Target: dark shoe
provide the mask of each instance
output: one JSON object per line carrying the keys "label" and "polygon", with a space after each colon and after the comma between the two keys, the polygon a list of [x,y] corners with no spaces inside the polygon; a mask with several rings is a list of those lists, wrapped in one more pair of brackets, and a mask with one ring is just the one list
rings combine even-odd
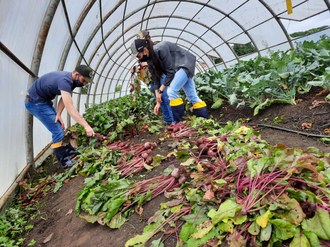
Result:
{"label": "dark shoe", "polygon": [[61,163],[62,167],[62,168],[66,169],[71,167],[78,162],[76,161],[78,160],[73,160],[69,158],[71,157],[67,157],[63,159]]}
{"label": "dark shoe", "polygon": [[79,152],[74,148],[73,148],[71,144],[70,143],[65,146],[67,151],[68,156],[69,155],[71,159],[75,157],[81,153]]}
{"label": "dark shoe", "polygon": [[53,150],[57,159],[61,164],[64,169],[74,166],[73,165],[78,161],[72,160],[74,158],[70,157],[74,154],[69,154],[67,147],[68,146],[60,146],[62,147],[54,148]]}
{"label": "dark shoe", "polygon": [[173,125],[177,122],[172,121],[174,122],[164,122],[164,125]]}

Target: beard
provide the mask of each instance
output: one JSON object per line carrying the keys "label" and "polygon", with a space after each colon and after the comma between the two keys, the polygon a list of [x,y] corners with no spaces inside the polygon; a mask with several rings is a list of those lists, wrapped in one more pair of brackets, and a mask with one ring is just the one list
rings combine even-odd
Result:
{"label": "beard", "polygon": [[73,82],[73,86],[76,87],[82,87],[85,85],[78,80],[74,80]]}

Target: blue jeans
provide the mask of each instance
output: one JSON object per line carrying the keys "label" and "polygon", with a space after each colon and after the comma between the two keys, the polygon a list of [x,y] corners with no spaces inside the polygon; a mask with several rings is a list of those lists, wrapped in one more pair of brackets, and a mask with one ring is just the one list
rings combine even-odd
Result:
{"label": "blue jeans", "polygon": [[[167,124],[170,124],[174,122],[174,120],[172,112],[170,105],[170,103],[167,91],[167,86],[162,94],[162,101],[160,105],[161,109],[163,114],[164,120]],[[161,83],[162,85],[165,79],[165,74],[163,74],[160,81]],[[153,91],[154,90],[154,86],[151,82],[150,87]]]}
{"label": "blue jeans", "polygon": [[175,74],[175,75],[171,83],[167,89],[167,93],[170,100],[172,100],[180,98],[179,92],[181,88],[183,89],[190,103],[195,104],[196,102],[200,102],[202,101],[197,95],[194,82],[192,78],[189,78],[184,69],[179,69]]}
{"label": "blue jeans", "polygon": [[64,131],[61,126],[60,122],[55,122],[56,116],[56,112],[52,104],[52,102],[38,103],[29,102],[25,102],[25,106],[28,111],[34,116],[41,121],[44,126],[52,133],[52,142],[54,143],[61,142],[64,137]]}

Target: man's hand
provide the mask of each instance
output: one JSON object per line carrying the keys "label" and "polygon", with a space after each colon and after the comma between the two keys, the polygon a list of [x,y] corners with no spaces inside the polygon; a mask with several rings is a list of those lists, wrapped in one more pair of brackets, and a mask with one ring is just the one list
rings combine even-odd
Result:
{"label": "man's hand", "polygon": [[86,132],[86,134],[88,137],[92,137],[95,136],[95,133],[92,128],[88,125],[89,126],[86,126],[84,127]]}
{"label": "man's hand", "polygon": [[56,115],[55,122],[55,123],[58,122],[60,123],[63,130],[65,129],[65,126],[63,121],[61,117],[62,116]]}
{"label": "man's hand", "polygon": [[62,100],[65,107],[67,111],[73,119],[85,128],[86,134],[86,135],[90,137],[95,135],[94,131],[84,118],[83,118],[77,110],[73,105],[71,94],[65,91],[61,91]]}

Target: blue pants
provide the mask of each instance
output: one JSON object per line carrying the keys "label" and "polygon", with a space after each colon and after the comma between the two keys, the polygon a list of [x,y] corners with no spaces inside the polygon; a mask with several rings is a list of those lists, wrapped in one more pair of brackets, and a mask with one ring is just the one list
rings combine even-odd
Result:
{"label": "blue pants", "polygon": [[34,116],[41,121],[44,126],[52,133],[52,142],[54,143],[61,142],[64,137],[64,131],[61,126],[60,122],[55,122],[56,114],[56,112],[52,104],[52,102],[38,103],[34,103],[30,101],[31,102],[25,102],[25,106],[28,111]]}
{"label": "blue pants", "polygon": [[174,122],[173,116],[172,114],[172,110],[171,110],[169,98],[167,92],[167,88],[165,88],[165,89],[162,96],[162,101],[160,105],[163,114],[164,120],[167,124],[170,124]]}
{"label": "blue pants", "polygon": [[[170,105],[170,103],[167,91],[167,86],[162,94],[162,101],[160,105],[161,109],[163,114],[164,120],[166,123],[166,124],[170,124],[174,122],[172,111]],[[165,79],[165,75],[163,74],[160,81],[161,83],[162,85]],[[154,90],[154,86],[151,82],[150,87],[153,91]]]}
{"label": "blue pants", "polygon": [[196,91],[194,82],[192,78],[189,78],[184,69],[179,69],[176,73],[171,83],[167,89],[168,99],[173,100],[180,98],[179,92],[181,88],[183,89],[187,97],[191,104],[195,104],[196,102],[200,102],[202,101],[198,96]]}

